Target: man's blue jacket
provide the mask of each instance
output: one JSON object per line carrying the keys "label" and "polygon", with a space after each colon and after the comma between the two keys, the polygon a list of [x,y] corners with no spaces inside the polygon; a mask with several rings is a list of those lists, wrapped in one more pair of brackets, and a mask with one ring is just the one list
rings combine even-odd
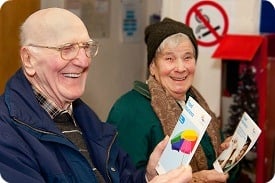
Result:
{"label": "man's blue jacket", "polygon": [[[39,104],[36,99],[30,84],[24,75],[21,68],[8,82],[4,93],[0,98],[0,174],[7,182],[12,183],[56,182],[60,183],[67,182],[96,182],[92,168],[88,162],[78,150],[76,146],[73,144],[62,134],[48,114]],[[119,148],[116,141],[117,132],[114,127],[109,124],[101,122],[95,113],[81,100],[77,99],[73,104],[74,116],[80,127],[87,144],[90,155],[95,165],[104,176],[106,182],[118,183],[145,182],[144,170],[137,171],[126,153]]]}

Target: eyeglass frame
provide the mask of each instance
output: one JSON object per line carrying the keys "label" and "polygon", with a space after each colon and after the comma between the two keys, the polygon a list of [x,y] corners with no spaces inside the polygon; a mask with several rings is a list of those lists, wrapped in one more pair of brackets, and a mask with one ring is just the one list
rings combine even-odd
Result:
{"label": "eyeglass frame", "polygon": [[[67,43],[66,43],[60,46],[46,46],[42,45],[34,44],[31,43],[26,46],[28,46],[42,48],[53,49],[60,52],[60,55],[63,60],[71,60],[77,57],[78,54],[80,49],[83,48],[84,48],[85,52],[85,54],[88,58],[92,58],[96,56],[98,52],[99,44],[97,41],[90,39],[92,40],[90,40],[86,42]],[[73,45],[77,45],[78,50],[77,51],[74,57],[68,59],[64,58],[63,52],[61,51],[65,50],[66,47],[71,46],[75,46]],[[87,49],[86,51],[85,47],[87,43],[90,46],[96,46],[96,49],[93,54],[87,54]],[[90,48],[91,50],[91,47]]]}

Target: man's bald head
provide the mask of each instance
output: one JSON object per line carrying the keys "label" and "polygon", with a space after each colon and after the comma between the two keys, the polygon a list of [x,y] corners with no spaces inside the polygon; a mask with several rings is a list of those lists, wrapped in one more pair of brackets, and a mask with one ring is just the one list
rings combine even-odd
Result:
{"label": "man's bald head", "polygon": [[[88,32],[86,27],[80,18],[71,12],[67,10],[59,8],[49,8],[47,9],[43,9],[36,12],[29,16],[23,24],[21,28],[21,33],[20,37],[21,41],[21,45],[27,45],[31,43],[34,44],[49,44],[53,45],[64,44],[64,42],[73,42],[81,40],[87,41],[89,38]],[[72,40],[77,39],[79,40]]]}

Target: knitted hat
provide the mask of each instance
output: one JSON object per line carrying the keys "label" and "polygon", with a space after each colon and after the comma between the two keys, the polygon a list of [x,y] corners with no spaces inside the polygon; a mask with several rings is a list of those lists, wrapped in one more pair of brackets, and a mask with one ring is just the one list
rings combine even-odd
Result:
{"label": "knitted hat", "polygon": [[197,60],[198,52],[197,42],[192,29],[186,25],[180,22],[173,20],[169,18],[164,18],[162,21],[154,24],[152,24],[146,27],[145,32],[145,42],[147,46],[147,62],[148,66],[149,66],[153,59],[155,55],[155,53],[157,49],[164,39],[174,34],[181,33],[182,33],[188,36],[192,43],[195,49],[195,57]]}

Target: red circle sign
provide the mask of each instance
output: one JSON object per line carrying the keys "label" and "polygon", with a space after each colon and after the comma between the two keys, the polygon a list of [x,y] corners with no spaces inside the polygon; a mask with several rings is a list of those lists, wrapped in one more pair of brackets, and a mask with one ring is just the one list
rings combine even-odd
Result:
{"label": "red circle sign", "polygon": [[[213,46],[219,42],[222,36],[226,34],[228,31],[229,23],[227,15],[225,11],[220,5],[213,1],[201,1],[193,6],[188,12],[186,17],[186,21],[185,21],[188,26],[192,27],[192,22],[196,21],[198,26],[196,28],[193,28],[195,35],[196,35],[198,44],[202,46]],[[215,18],[215,22],[211,21],[211,19],[214,20]],[[203,29],[202,33],[199,32]],[[213,14],[214,11],[217,14]],[[204,13],[201,11],[205,11]],[[209,10],[208,12],[206,11]],[[208,38],[211,37],[210,39]]]}

